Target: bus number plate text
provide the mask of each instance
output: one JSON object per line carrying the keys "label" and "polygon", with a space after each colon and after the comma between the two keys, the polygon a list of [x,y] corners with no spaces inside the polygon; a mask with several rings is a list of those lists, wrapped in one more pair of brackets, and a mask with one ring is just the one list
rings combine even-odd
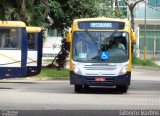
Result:
{"label": "bus number plate text", "polygon": [[97,82],[101,82],[105,81],[105,78],[103,77],[96,77],[95,80]]}

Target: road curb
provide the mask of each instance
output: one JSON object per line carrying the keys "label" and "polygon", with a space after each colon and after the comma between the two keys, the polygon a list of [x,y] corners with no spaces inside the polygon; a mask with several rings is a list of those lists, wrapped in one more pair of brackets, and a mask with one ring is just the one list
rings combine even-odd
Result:
{"label": "road curb", "polygon": [[142,69],[151,70],[160,71],[160,68],[156,67],[152,67],[144,66],[132,66],[133,69]]}
{"label": "road curb", "polygon": [[69,80],[69,78],[64,77],[66,78],[60,77],[61,78],[56,77],[58,78],[47,77],[40,80],[44,81],[42,80],[46,81],[44,80]]}

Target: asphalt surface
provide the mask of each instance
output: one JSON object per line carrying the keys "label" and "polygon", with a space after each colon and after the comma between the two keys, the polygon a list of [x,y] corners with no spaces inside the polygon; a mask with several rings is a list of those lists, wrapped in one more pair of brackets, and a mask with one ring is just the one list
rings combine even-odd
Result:
{"label": "asphalt surface", "polygon": [[[16,80],[18,79],[0,80],[0,109],[2,110],[2,114],[9,111],[17,116],[19,112],[19,114],[23,115],[24,111],[26,115],[31,115],[26,113],[32,113],[32,115],[36,115],[45,114],[46,112],[50,115],[59,115],[63,114],[74,115],[70,111],[72,111],[75,115],[77,114],[82,115],[87,114],[92,112],[92,115],[96,115],[96,113],[105,115],[110,112],[121,115],[125,115],[124,111],[129,111],[127,110],[136,111],[140,114],[142,111],[149,110],[155,111],[156,115],[160,115],[160,72],[155,70],[137,69],[132,70],[132,79],[130,88],[126,94],[121,94],[117,92],[115,88],[90,88],[89,90],[79,94],[74,92],[74,86],[70,85],[69,80],[44,80],[24,79]],[[33,114],[37,112],[39,114]],[[108,110],[108,112],[105,111]]]}

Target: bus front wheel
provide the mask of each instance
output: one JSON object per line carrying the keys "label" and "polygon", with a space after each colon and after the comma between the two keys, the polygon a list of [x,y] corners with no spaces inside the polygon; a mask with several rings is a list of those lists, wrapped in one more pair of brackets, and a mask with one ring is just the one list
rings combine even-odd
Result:
{"label": "bus front wheel", "polygon": [[80,93],[82,90],[82,85],[75,85],[75,91],[76,93]]}
{"label": "bus front wheel", "polygon": [[120,85],[116,86],[116,88],[119,92],[123,93],[127,93],[128,87],[128,85]]}

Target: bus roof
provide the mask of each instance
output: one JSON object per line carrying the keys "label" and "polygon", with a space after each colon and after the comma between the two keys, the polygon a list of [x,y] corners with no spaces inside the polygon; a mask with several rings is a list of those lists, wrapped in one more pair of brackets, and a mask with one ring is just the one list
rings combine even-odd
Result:
{"label": "bus roof", "polygon": [[37,32],[41,32],[42,28],[41,30],[41,27],[37,27],[27,26],[26,28],[27,32],[32,32],[30,33]]}
{"label": "bus roof", "polygon": [[0,21],[0,27],[26,27],[26,24],[24,22],[20,21]]}
{"label": "bus roof", "polygon": [[77,19],[73,20],[76,22],[83,21],[114,21],[117,22],[115,21],[120,22],[129,22],[129,20],[127,19],[113,18],[99,17],[95,18],[85,18]]}

